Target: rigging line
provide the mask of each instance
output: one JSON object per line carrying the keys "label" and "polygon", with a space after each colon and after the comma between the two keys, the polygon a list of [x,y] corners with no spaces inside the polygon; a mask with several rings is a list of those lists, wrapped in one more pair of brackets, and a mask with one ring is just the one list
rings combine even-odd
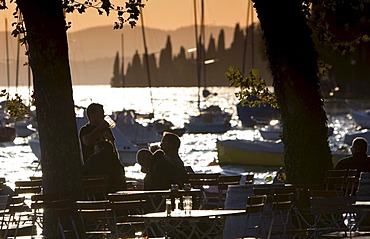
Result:
{"label": "rigging line", "polygon": [[[18,94],[19,77],[19,63],[20,47],[20,34],[18,34],[17,37],[17,45],[16,62],[16,71],[15,86],[16,94]],[[18,24],[22,22],[22,15],[18,9],[17,15],[18,13]]]}
{"label": "rigging line", "polygon": [[194,7],[194,17],[195,25],[194,23],[195,30],[195,34],[196,52],[196,62],[197,74],[198,92],[198,97],[197,101],[198,105],[198,109],[200,110],[200,79],[201,75],[200,60],[200,42],[198,38],[198,26],[197,13],[196,0],[193,1]]}
{"label": "rigging line", "polygon": [[250,9],[251,7],[251,1],[248,1],[247,11],[246,24],[246,35],[244,41],[243,57],[242,66],[242,76],[246,75],[245,74],[246,61],[247,47],[249,31],[249,19],[251,11]]}
{"label": "rigging line", "polygon": [[152,88],[151,78],[149,65],[148,54],[147,46],[146,41],[145,32],[144,21],[143,10],[141,6],[140,9],[141,16],[142,30],[143,40],[144,46],[144,50],[145,54],[144,55],[146,66],[147,75],[148,79],[149,89],[151,103],[153,112],[153,117],[154,115],[154,106],[152,92],[151,88]]}
{"label": "rigging line", "polygon": [[252,0],[250,3],[251,9],[250,14],[251,12],[251,39],[252,37],[251,42],[251,60],[252,68],[256,67],[255,66],[255,62],[254,51],[255,44],[254,43],[255,38],[254,40],[254,10],[252,4]]}
{"label": "rigging line", "polygon": [[122,51],[121,55],[122,63],[121,68],[122,82],[121,86],[123,87],[125,86],[125,82],[124,67],[125,69],[124,64],[124,34],[121,34],[121,53]]}
{"label": "rigging line", "polygon": [[205,22],[204,11],[204,0],[201,0],[201,39],[202,37],[201,44],[201,48],[202,52],[201,59],[201,65],[203,72],[203,76],[204,88],[205,90],[207,85],[206,82],[206,74],[205,57],[205,47],[206,49],[205,42],[205,25],[204,20]]}
{"label": "rigging line", "polygon": [[7,26],[8,28],[7,18],[5,18],[5,34],[6,50],[6,58],[7,74],[7,79],[8,93],[10,89],[10,77],[9,60],[9,49],[8,34],[8,30]]}

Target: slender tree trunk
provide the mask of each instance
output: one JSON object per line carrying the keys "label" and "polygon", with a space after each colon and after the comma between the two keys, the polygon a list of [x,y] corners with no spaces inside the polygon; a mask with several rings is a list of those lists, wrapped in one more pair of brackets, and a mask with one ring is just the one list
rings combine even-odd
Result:
{"label": "slender tree trunk", "polygon": [[[62,198],[67,198],[76,199],[81,191],[80,188],[80,155],[78,137],[76,126],[69,61],[68,52],[68,46],[66,32],[66,24],[62,6],[62,1],[58,0],[18,0],[17,3],[24,17],[24,20],[27,31],[27,39],[29,46],[30,65],[32,69],[34,85],[34,94],[42,158],[41,162],[44,194],[55,193],[60,194]],[[56,220],[52,216],[49,220]],[[50,225],[54,223],[48,223],[44,225]]]}
{"label": "slender tree trunk", "polygon": [[282,140],[285,146],[284,158],[288,181],[292,183],[324,183],[325,171],[333,167],[327,136],[327,120],[320,92],[317,61],[317,53],[312,42],[311,31],[307,24],[302,7],[302,0],[253,0],[264,36],[271,71],[274,78],[273,83],[280,111],[283,128]]}

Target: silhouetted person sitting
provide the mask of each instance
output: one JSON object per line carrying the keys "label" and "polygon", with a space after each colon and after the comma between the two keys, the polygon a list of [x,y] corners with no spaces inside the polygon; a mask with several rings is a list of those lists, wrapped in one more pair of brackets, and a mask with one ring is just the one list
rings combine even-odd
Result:
{"label": "silhouetted person sitting", "polygon": [[173,183],[177,183],[179,186],[181,188],[185,182],[188,182],[187,170],[186,169],[183,162],[180,157],[178,153],[179,147],[180,149],[180,143],[181,145],[180,139],[176,134],[168,132],[165,132],[162,138],[161,142],[161,146],[160,146],[164,153],[164,157],[170,164],[172,168],[173,180],[172,184]]}
{"label": "silhouetted person sitting", "polygon": [[153,189],[151,185],[152,183],[152,175],[151,170],[150,170],[153,158],[153,154],[147,149],[141,149],[137,152],[136,157],[137,162],[141,165],[141,172],[146,174],[143,180],[143,184],[144,184],[143,190],[151,190]]}
{"label": "silhouetted person sitting", "polygon": [[108,192],[114,192],[127,189],[124,167],[121,163],[114,151],[114,149],[111,143],[107,141],[98,141],[95,145],[94,150],[94,154],[90,155],[85,163],[82,167],[83,175],[106,175],[108,178]]}
{"label": "silhouetted person sitting", "polygon": [[176,183],[176,178],[174,175],[177,173],[173,171],[173,165],[166,159],[162,150],[158,150],[153,153],[147,149],[140,149],[137,153],[136,157],[138,162],[141,166],[141,172],[146,173],[144,180],[144,190],[165,190],[170,189],[172,183]]}
{"label": "silhouetted person sitting", "polygon": [[86,112],[87,117],[89,121],[86,125],[81,128],[79,134],[80,141],[82,153],[82,157],[84,164],[89,156],[94,153],[94,145],[97,141],[101,140],[105,140],[111,142],[114,147],[114,152],[116,152],[115,143],[115,139],[111,130],[108,123],[104,119],[105,116],[103,107],[101,104],[93,103],[87,107]]}
{"label": "silhouetted person sitting", "polygon": [[357,169],[357,173],[359,174],[362,172],[370,172],[370,158],[367,154],[368,147],[368,143],[366,139],[362,137],[356,137],[352,142],[351,150],[352,154],[352,156],[341,159],[337,164],[335,168],[336,169]]}

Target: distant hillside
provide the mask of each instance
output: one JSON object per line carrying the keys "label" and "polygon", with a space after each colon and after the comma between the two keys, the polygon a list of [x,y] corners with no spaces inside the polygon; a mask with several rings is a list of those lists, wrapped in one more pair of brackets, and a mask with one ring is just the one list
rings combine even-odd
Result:
{"label": "distant hillside", "polygon": [[[109,84],[113,73],[113,64],[115,55],[118,50],[121,55],[121,36],[123,33],[124,39],[124,53],[126,66],[137,50],[140,55],[144,52],[143,48],[142,29],[138,27],[132,29],[128,27],[122,30],[113,30],[111,26],[89,28],[85,30],[74,32],[68,34],[70,53],[70,60],[73,84]],[[173,50],[173,54],[178,54],[181,45],[186,49],[195,48],[195,31],[193,26],[178,28],[176,31],[166,31],[149,28],[145,29],[149,53],[158,53],[165,45],[167,37],[170,34]],[[211,34],[216,39],[221,29],[224,29],[225,35],[225,45],[227,48],[231,44],[234,28],[218,26],[206,26],[206,42],[208,42]],[[16,38],[9,37],[10,45],[9,49],[10,63],[11,83],[15,82],[16,56]],[[6,85],[6,59],[5,50],[0,56],[0,85]],[[19,79],[20,85],[27,85],[27,67],[22,66],[27,60],[23,56],[23,52],[21,52],[20,68]],[[4,40],[5,36],[4,32],[0,32],[0,45],[5,46]],[[6,49],[2,46],[1,49]]]}

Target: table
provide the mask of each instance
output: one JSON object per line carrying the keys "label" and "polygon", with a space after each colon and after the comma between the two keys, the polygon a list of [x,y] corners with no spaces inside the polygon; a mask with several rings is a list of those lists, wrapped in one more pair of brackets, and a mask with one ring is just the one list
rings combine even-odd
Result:
{"label": "table", "polygon": [[[193,189],[189,190],[178,190],[174,191],[170,190],[154,190],[142,191],[144,190],[138,191],[134,190],[130,191],[119,191],[114,194],[134,195],[145,196],[146,196],[150,199],[150,203],[152,208],[150,211],[155,212],[164,211],[164,207],[165,199],[168,198],[175,199],[173,198],[178,198],[182,199],[182,196],[186,195],[190,195],[194,197],[193,198],[194,202],[196,197],[201,197],[201,190],[199,189]],[[172,205],[172,208],[174,208],[174,205]]]}
{"label": "table", "polygon": [[172,211],[171,216],[167,216],[166,212],[149,213],[141,215],[130,215],[131,218],[139,218],[145,220],[145,235],[152,233],[152,236],[169,236],[172,238],[212,238],[222,232],[223,228],[223,218],[230,216],[234,216],[246,214],[246,210],[192,210],[189,214],[182,210]]}
{"label": "table", "polygon": [[358,221],[357,219],[356,222],[356,223],[352,230],[357,230],[360,228],[361,224],[367,216],[369,214],[370,210],[370,201],[357,201],[351,206],[353,206],[356,212],[356,213],[359,217]]}

